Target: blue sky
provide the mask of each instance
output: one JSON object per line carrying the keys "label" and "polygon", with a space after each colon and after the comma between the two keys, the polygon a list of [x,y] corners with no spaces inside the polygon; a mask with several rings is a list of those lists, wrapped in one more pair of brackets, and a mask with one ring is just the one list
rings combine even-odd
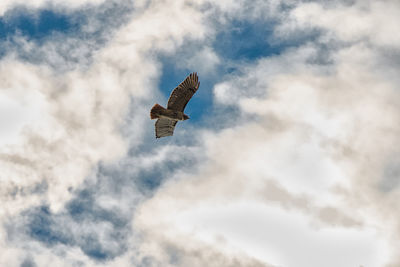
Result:
{"label": "blue sky", "polygon": [[[395,10],[400,8],[396,2],[378,3],[371,1],[290,1],[266,1],[228,0],[216,2],[205,0],[180,1],[72,0],[64,2],[36,0],[29,4],[7,1],[0,5],[0,107],[1,136],[0,147],[0,195],[4,204],[0,211],[0,266],[308,266],[396,266],[399,262],[396,221],[400,216],[395,210],[398,191],[399,120],[397,80],[398,70],[390,59],[399,53],[400,41],[391,30],[398,20]],[[172,90],[191,72],[198,72],[201,86],[184,110],[191,120],[178,123],[173,136],[159,139],[154,137],[154,121],[149,119],[149,110],[156,103],[165,105]]]}
{"label": "blue sky", "polygon": [[74,24],[70,21],[69,17],[64,14],[57,13],[51,10],[42,10],[38,11],[33,14],[29,14],[29,11],[21,9],[16,9],[6,13],[2,18],[0,26],[1,30],[0,29],[1,38],[6,39],[13,36],[13,35],[20,34],[30,39],[40,39],[44,37],[49,36],[55,32],[67,33],[69,31],[74,28]]}

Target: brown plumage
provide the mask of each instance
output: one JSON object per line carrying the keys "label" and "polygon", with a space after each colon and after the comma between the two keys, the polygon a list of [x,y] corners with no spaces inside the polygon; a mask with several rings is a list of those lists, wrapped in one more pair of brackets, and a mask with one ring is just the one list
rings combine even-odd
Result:
{"label": "brown plumage", "polygon": [[158,104],[155,104],[152,108],[150,112],[150,116],[152,120],[153,119],[159,118],[161,113],[165,110],[166,110],[165,108]]}
{"label": "brown plumage", "polygon": [[195,92],[198,90],[200,83],[198,79],[197,73],[191,73],[186,79],[173,90],[168,100],[167,109],[158,104],[155,104],[150,111],[150,115],[151,119],[158,119],[155,124],[156,139],[157,138],[168,136],[172,136],[175,126],[178,121],[183,120],[189,119],[189,117],[185,114],[183,112],[187,104]]}

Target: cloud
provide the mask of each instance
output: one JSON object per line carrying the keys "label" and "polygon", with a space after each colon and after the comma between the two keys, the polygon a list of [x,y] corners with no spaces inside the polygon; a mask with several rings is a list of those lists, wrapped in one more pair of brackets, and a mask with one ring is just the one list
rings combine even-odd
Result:
{"label": "cloud", "polygon": [[[29,262],[44,265],[52,262],[62,265],[109,260],[124,252],[124,242],[113,239],[113,224],[98,216],[102,209],[95,210],[96,216],[90,217],[90,210],[84,209],[84,227],[76,223],[76,208],[65,214],[69,203],[85,180],[98,179],[92,175],[98,164],[111,164],[139,144],[147,128],[143,127],[148,118],[148,106],[157,81],[159,67],[157,59],[150,55],[155,52],[171,53],[188,38],[195,40],[202,38],[200,19],[202,14],[180,2],[171,9],[166,9],[169,3],[152,4],[147,11],[132,13],[133,19],[122,26],[105,44],[94,37],[96,52],[92,60],[74,65],[70,68],[61,68],[62,62],[74,61],[75,56],[67,55],[70,51],[79,53],[76,58],[85,57],[80,49],[74,50],[75,44],[90,50],[92,43],[81,45],[85,41],[84,34],[75,35],[72,39],[67,35],[60,35],[58,39],[48,39],[43,48],[28,39],[16,37],[22,45],[20,51],[11,52],[1,61],[2,99],[8,112],[17,111],[15,121],[4,133],[11,139],[1,145],[1,194],[3,206],[0,212],[3,223],[12,222],[13,227],[1,231],[3,249],[16,257],[1,256],[1,263],[16,265]],[[20,58],[21,50],[42,53],[42,61]],[[110,26],[101,20],[89,20],[86,31]],[[168,11],[174,12],[176,19],[166,27],[164,22],[170,19]],[[36,251],[35,256],[24,261],[29,251]],[[71,234],[78,230],[83,239]],[[124,125],[128,116],[133,125]],[[104,204],[100,197],[96,195],[98,201]],[[78,203],[79,209],[86,206]],[[14,245],[8,246],[9,240]],[[14,229],[25,230],[20,232]]]}
{"label": "cloud", "polygon": [[[212,75],[212,73],[216,71],[217,68],[220,63],[220,59],[217,54],[213,51],[213,49],[209,47],[205,47],[190,57],[185,57],[183,60],[185,68],[194,69],[195,69],[200,73],[204,75]],[[190,52],[193,53],[193,51]]]}
{"label": "cloud", "polygon": [[394,48],[398,48],[400,44],[400,40],[397,36],[392,34],[399,22],[397,14],[399,7],[399,3],[395,1],[378,2],[374,1],[357,1],[351,6],[342,4],[334,5],[325,5],[318,3],[309,3],[300,5],[292,11],[292,15],[301,26],[321,27],[333,33],[340,40],[353,42],[358,41],[369,41],[375,45]]}
{"label": "cloud", "polygon": [[44,0],[35,0],[27,2],[19,0],[4,0],[0,5],[0,15],[3,15],[6,11],[15,7],[22,6],[26,6],[29,8],[41,8],[48,5],[52,6],[56,6],[64,8],[71,8],[75,9],[86,5],[96,5],[100,4],[104,2],[104,0],[92,0],[78,1],[72,0],[67,3],[64,1],[54,0],[50,1]]}
{"label": "cloud", "polygon": [[98,6],[88,6],[79,10],[63,9],[58,9],[55,7],[44,7],[41,9],[30,9],[26,7],[16,7],[7,11],[2,20],[2,30],[1,34],[4,35],[4,39],[0,44],[3,51],[1,57],[16,58],[24,62],[28,62],[35,65],[42,65],[50,67],[58,72],[64,72],[78,69],[87,70],[92,63],[95,55],[114,37],[115,31],[127,22],[133,8],[128,0],[116,2],[112,1],[106,2]]}
{"label": "cloud", "polygon": [[[390,30],[390,19],[382,19],[383,12],[389,7],[395,12],[399,6],[390,0],[387,5],[320,1],[312,3],[297,1],[259,1],[250,5],[248,1],[197,1],[154,1],[116,2],[115,9],[99,2],[71,2],[69,7],[50,2],[71,16],[80,9],[94,15],[79,31],[50,38],[41,46],[22,36],[15,36],[9,47],[18,43],[0,62],[1,98],[2,110],[13,113],[13,122],[5,127],[0,148],[1,222],[6,226],[0,230],[1,264],[9,266],[29,265],[140,266],[310,266],[373,266],[396,265],[400,260],[396,253],[398,230],[396,167],[398,155],[399,115],[395,56],[398,48]],[[161,75],[163,55],[178,60],[182,53],[188,57],[183,60],[185,66],[196,67],[218,79],[213,89],[213,107],[218,113],[205,124],[189,124],[172,139],[153,141],[153,122],[148,122],[148,109],[161,94],[156,88]],[[235,20],[271,26],[272,42],[286,42],[283,48],[245,61],[231,57],[227,61],[212,42],[225,27],[230,28]],[[121,11],[132,4],[134,8],[117,18]],[[3,12],[12,8],[9,1],[3,3]],[[42,1],[35,1],[35,7],[47,7]],[[235,66],[235,71],[223,67],[224,63]],[[196,47],[196,53],[189,53],[191,47]],[[101,19],[109,13],[111,20]]]}
{"label": "cloud", "polygon": [[[28,114],[41,114],[31,119],[24,117],[25,121],[17,122],[15,127],[10,129],[9,136],[20,136],[18,142],[11,145],[3,145],[2,150],[2,181],[6,189],[5,199],[19,200],[19,196],[12,195],[16,188],[27,188],[44,181],[48,186],[47,195],[33,196],[36,205],[40,199],[49,201],[51,208],[59,209],[69,198],[71,190],[77,187],[90,173],[92,168],[100,161],[106,162],[122,156],[126,151],[126,141],[119,131],[130,104],[130,98],[146,100],[153,89],[158,65],[147,53],[154,49],[169,51],[182,42],[185,35],[197,39],[200,33],[198,26],[195,36],[192,31],[200,12],[188,8],[188,12],[193,12],[191,19],[184,23],[177,20],[157,32],[149,28],[156,29],[157,19],[161,23],[167,16],[162,3],[151,8],[154,12],[144,12],[120,29],[108,46],[98,53],[88,69],[83,72],[77,68],[60,75],[45,66],[23,63],[11,57],[2,61],[2,83],[11,89],[6,94],[15,94],[15,88],[20,88],[21,93],[26,91],[30,95],[37,95],[37,105],[32,104],[32,109],[24,112]],[[135,106],[136,118],[142,118],[136,122],[134,135],[140,138],[140,125],[143,121],[146,104]],[[175,4],[176,19],[187,20],[187,16],[180,13],[183,3]],[[52,60],[52,48],[44,55]],[[24,207],[29,206],[30,201],[25,201]],[[47,46],[52,46],[51,41]]]}
{"label": "cloud", "polygon": [[[280,55],[266,58],[242,67],[239,76],[229,75],[223,83],[214,86],[214,96],[218,104],[237,106],[246,116],[239,120],[230,128],[217,133],[211,131],[203,135],[207,159],[195,174],[182,174],[164,185],[153,198],[143,203],[135,220],[135,227],[153,236],[151,244],[157,247],[165,238],[186,246],[192,243],[204,242],[227,255],[234,255],[234,251],[239,250],[265,263],[286,266],[352,266],[359,265],[382,266],[399,261],[395,253],[396,241],[388,236],[388,231],[397,236],[394,224],[398,215],[393,213],[393,201],[399,189],[391,186],[392,194],[383,193],[381,186],[385,171],[393,165],[392,157],[398,154],[400,110],[396,104],[399,99],[396,80],[387,74],[393,71],[392,66],[383,64],[381,46],[398,47],[387,31],[378,38],[375,34],[376,26],[368,23],[365,31],[352,30],[357,25],[352,22],[360,18],[353,13],[363,13],[369,22],[380,19],[383,6],[365,10],[358,5],[342,5],[327,8],[321,3],[305,4],[299,3],[291,14],[300,29],[309,14],[313,14],[317,20],[310,20],[309,25],[323,29],[316,42],[288,50]],[[328,49],[329,62],[319,60],[321,48]],[[349,20],[329,20],[334,11]],[[326,40],[336,40],[340,45],[326,46]],[[388,19],[380,23],[383,27],[392,20]],[[300,17],[299,11],[311,12]],[[395,9],[396,5],[392,1],[388,6]],[[221,246],[219,240],[223,240],[227,248]],[[315,251],[324,256],[315,258]],[[288,28],[284,21],[281,29]]]}

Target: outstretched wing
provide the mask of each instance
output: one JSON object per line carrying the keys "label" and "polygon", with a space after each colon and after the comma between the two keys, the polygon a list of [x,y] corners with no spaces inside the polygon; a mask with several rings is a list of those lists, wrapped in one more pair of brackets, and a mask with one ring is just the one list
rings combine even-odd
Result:
{"label": "outstretched wing", "polygon": [[156,121],[155,126],[156,139],[157,138],[159,138],[167,136],[172,136],[174,131],[175,126],[177,123],[177,121],[171,120],[167,118],[160,118]]}
{"label": "outstretched wing", "polygon": [[173,90],[169,98],[167,108],[170,109],[183,112],[186,105],[196,91],[198,90],[200,83],[198,79],[197,73],[191,73],[186,79]]}

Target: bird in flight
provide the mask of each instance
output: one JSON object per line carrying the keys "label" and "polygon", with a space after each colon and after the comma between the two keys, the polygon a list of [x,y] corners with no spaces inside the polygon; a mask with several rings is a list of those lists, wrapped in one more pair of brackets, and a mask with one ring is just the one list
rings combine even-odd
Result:
{"label": "bird in flight", "polygon": [[189,119],[189,116],[183,113],[186,106],[188,102],[197,90],[198,90],[200,83],[198,79],[197,73],[192,73],[173,90],[168,100],[167,109],[158,104],[155,104],[150,111],[150,115],[151,119],[157,119],[155,126],[155,130],[156,138],[159,138],[167,136],[172,136],[177,122]]}

